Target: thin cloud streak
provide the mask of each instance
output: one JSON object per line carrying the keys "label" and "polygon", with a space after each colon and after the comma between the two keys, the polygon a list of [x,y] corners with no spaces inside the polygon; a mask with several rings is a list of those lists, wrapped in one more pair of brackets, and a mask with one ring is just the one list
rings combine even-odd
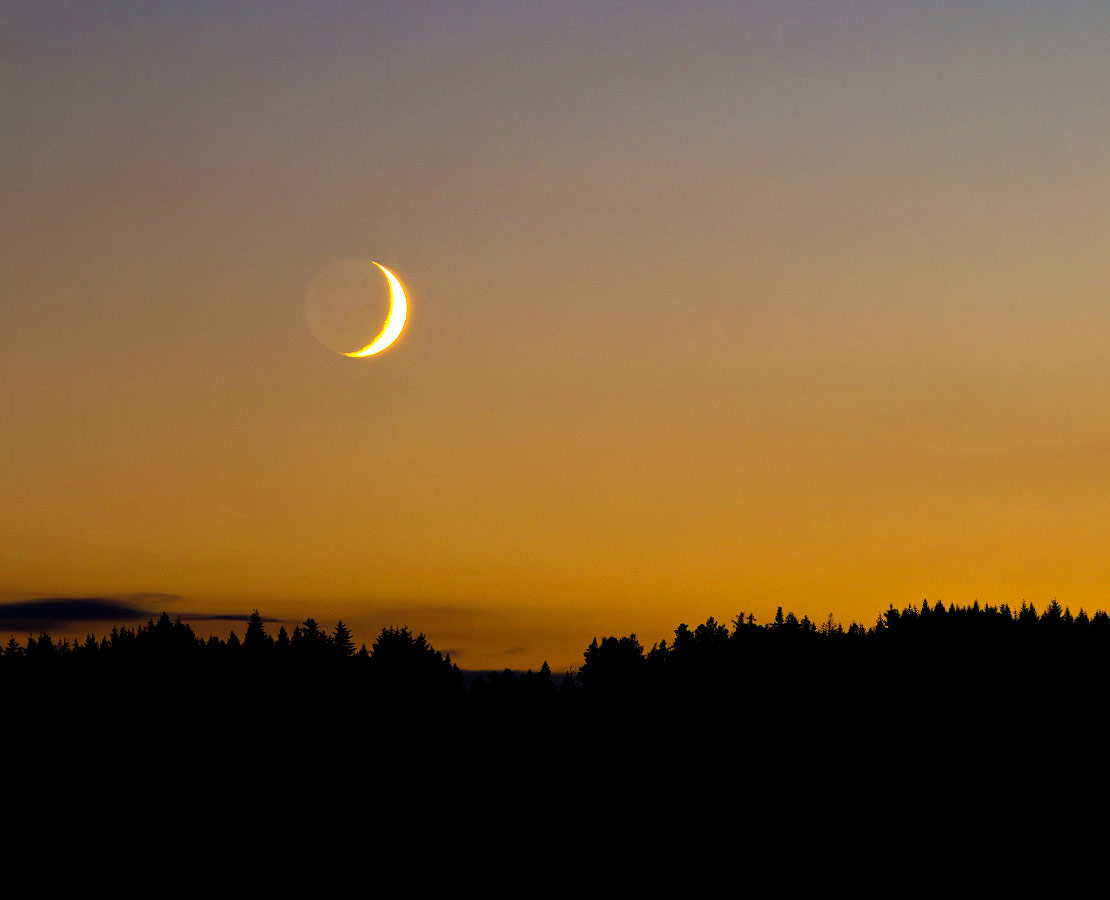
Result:
{"label": "thin cloud streak", "polygon": [[[250,613],[239,614],[225,613],[205,613],[194,612],[190,613],[180,613],[176,616],[186,622],[195,621],[226,621],[246,623],[252,617]],[[288,620],[274,618],[260,615],[261,621],[265,623],[283,623]]]}
{"label": "thin cloud streak", "polygon": [[[159,601],[181,599],[176,594],[144,594],[118,595],[114,597],[49,597],[17,602],[0,604],[0,626],[21,630],[45,630],[90,622],[119,624],[159,618],[165,610],[125,601],[122,597]],[[191,612],[177,612],[172,616],[186,622],[197,621],[225,621],[247,623],[251,613]],[[262,622],[278,622],[282,620],[261,616]]]}
{"label": "thin cloud streak", "polygon": [[0,622],[9,623],[31,621],[50,623],[65,623],[87,621],[131,620],[148,616],[147,610],[121,601],[107,598],[64,598],[54,597],[14,603],[0,604]]}

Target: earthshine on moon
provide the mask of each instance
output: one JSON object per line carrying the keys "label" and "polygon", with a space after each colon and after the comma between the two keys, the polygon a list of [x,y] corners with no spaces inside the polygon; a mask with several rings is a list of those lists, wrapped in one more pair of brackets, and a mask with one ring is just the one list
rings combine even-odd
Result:
{"label": "earthshine on moon", "polygon": [[408,305],[404,289],[394,274],[380,264],[363,259],[348,259],[331,263],[318,273],[308,290],[305,299],[305,316],[312,334],[328,349],[342,356],[361,358],[378,354],[395,342],[406,324]]}
{"label": "earthshine on moon", "polygon": [[386,268],[375,262],[373,263],[385,274],[389,282],[391,290],[391,307],[389,317],[383,330],[370,344],[360,350],[343,354],[348,357],[359,358],[370,356],[378,353],[389,347],[399,336],[405,324],[407,317],[407,299],[402,286],[396,277]]}

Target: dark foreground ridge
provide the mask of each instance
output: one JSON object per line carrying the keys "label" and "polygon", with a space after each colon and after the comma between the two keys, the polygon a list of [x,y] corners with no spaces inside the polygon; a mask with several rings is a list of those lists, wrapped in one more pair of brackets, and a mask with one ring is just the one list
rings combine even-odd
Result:
{"label": "dark foreground ridge", "polygon": [[711,619],[693,629],[679,624],[672,639],[645,649],[633,635],[595,640],[586,648],[581,669],[553,676],[545,662],[538,671],[478,676],[468,689],[457,665],[407,628],[384,628],[370,647],[357,650],[343,622],[327,633],[311,618],[293,630],[270,635],[256,611],[242,637],[200,639],[188,624],[163,616],[136,629],[114,628],[106,637],[71,643],[42,634],[21,644],[12,636],[0,656],[7,747],[62,747],[77,758],[130,756],[165,759],[178,767],[204,760],[212,768],[236,760],[275,774],[293,762],[356,767],[384,754],[411,760],[414,749],[457,767],[460,754],[519,763],[543,754],[616,767],[682,758],[742,767],[760,759],[803,771],[846,766],[859,774],[964,757],[1046,758],[1064,753],[1078,766],[1100,730],[1110,678],[1110,619],[1105,612],[1074,615],[1054,602],[1041,613],[1025,603],[1016,613],[1004,606],[889,608],[872,627],[841,627],[830,618],[820,625],[781,612],[767,625],[741,613],[728,627]]}
{"label": "dark foreground ridge", "polygon": [[582,667],[554,677],[545,661],[538,672],[479,674],[466,689],[462,672],[452,661],[405,627],[385,627],[371,646],[356,650],[349,630],[341,620],[329,634],[311,617],[288,634],[284,626],[272,637],[257,611],[248,619],[243,640],[232,630],[227,640],[199,638],[188,624],[164,614],[137,629],[115,628],[99,640],[91,633],[84,642],[57,641],[44,632],[21,643],[12,635],[0,655],[0,686],[17,703],[56,689],[82,694],[90,684],[115,696],[164,696],[167,688],[216,702],[226,686],[246,690],[253,704],[328,688],[366,710],[474,717],[547,717],[583,707],[682,705],[706,700],[781,707],[787,693],[798,712],[842,705],[835,692],[905,700],[909,689],[919,693],[918,699],[959,688],[961,696],[991,690],[997,695],[1031,697],[1038,685],[1067,678],[1072,690],[1083,687],[1078,678],[1104,675],[1110,642],[1110,619],[1105,612],[1071,614],[1054,600],[1042,614],[1024,602],[1016,614],[1007,606],[912,606],[900,611],[891,606],[870,628],[854,623],[846,630],[831,617],[820,625],[779,610],[773,622],[763,625],[741,612],[728,627],[711,619],[695,628],[680,624],[671,639],[645,649],[634,635],[596,639],[585,649]]}

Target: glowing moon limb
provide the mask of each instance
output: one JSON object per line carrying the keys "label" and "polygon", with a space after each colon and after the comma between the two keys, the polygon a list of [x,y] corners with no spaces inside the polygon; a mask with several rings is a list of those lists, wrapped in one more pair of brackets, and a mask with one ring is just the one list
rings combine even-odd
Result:
{"label": "glowing moon limb", "polygon": [[380,264],[373,262],[386,276],[390,284],[391,292],[391,302],[390,313],[383,331],[369,344],[360,350],[343,354],[348,357],[357,358],[367,357],[378,353],[388,348],[399,336],[407,320],[407,299],[402,286],[394,274]]}

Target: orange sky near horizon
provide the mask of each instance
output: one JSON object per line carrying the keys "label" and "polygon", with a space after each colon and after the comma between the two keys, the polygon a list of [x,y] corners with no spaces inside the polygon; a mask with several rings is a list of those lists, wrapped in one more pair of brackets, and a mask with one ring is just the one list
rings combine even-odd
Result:
{"label": "orange sky near horizon", "polygon": [[[2,6],[0,144],[4,189],[0,251],[0,601],[163,594],[167,613],[262,614],[284,622],[344,620],[368,644],[384,624],[408,624],[466,668],[576,667],[592,637],[635,632],[648,647],[678,626],[750,612],[766,623],[777,609],[868,624],[891,603],[1047,603],[1054,597],[1073,611],[1109,608],[1110,318],[1108,288],[1110,8],[994,3],[850,3],[634,4],[320,5],[277,2],[161,9],[139,4]],[[305,292],[325,266],[346,258],[379,260],[405,283],[411,317],[397,345],[369,360],[346,359],[316,342],[304,318]]]}

